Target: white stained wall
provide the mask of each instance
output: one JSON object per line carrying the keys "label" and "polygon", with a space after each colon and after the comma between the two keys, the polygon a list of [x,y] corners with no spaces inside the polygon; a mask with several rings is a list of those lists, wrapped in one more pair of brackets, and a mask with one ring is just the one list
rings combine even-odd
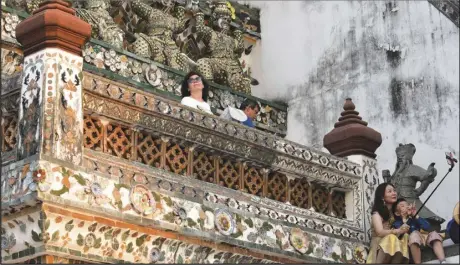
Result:
{"label": "white stained wall", "polygon": [[[364,120],[368,121],[370,126],[382,134],[383,142],[377,152],[380,169],[389,169],[393,172],[396,162],[395,149],[399,143],[412,143],[418,148],[413,160],[416,165],[426,168],[431,162],[435,162],[438,173],[437,179],[422,196],[422,200],[427,197],[447,171],[448,167],[443,154],[449,150],[459,154],[459,28],[435,8],[426,1],[250,1],[249,5],[261,8],[262,42],[253,50],[252,59],[253,74],[261,83],[252,90],[255,96],[272,100],[283,100],[289,103],[288,128],[288,139],[310,146],[321,148],[323,136],[332,129],[340,114],[345,98],[351,97]],[[427,204],[430,209],[447,220],[451,219],[454,206],[459,200],[459,170],[456,166]]]}

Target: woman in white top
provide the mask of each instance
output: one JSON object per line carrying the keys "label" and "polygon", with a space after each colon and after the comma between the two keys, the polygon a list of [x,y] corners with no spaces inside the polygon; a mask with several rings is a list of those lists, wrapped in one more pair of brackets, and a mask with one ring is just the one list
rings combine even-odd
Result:
{"label": "woman in white top", "polygon": [[182,97],[181,104],[186,105],[186,106],[200,110],[210,114],[213,114],[211,110],[210,105],[206,102],[208,97],[208,87],[209,87],[207,83],[201,75],[197,73],[192,71],[187,74],[183,80],[181,89]]}

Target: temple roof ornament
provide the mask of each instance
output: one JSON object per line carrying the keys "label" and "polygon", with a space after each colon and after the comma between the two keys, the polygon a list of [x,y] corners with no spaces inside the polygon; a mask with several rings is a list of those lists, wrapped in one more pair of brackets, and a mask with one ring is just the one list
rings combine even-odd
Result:
{"label": "temple roof ornament", "polygon": [[34,11],[32,15],[17,25],[16,30],[16,35],[17,39],[24,47],[24,56],[46,48],[59,48],[78,55],[81,55],[84,43],[88,40],[91,34],[91,25],[75,16],[75,10],[71,8],[71,3],[60,0],[49,0],[40,3],[39,8]]}
{"label": "temple roof ornament", "polygon": [[359,112],[355,111],[355,106],[351,98],[347,98],[343,107],[344,111],[340,114],[342,115],[334,125],[334,129],[324,136],[323,141],[323,146],[333,155],[341,157],[352,155],[364,155],[372,158],[376,157],[375,151],[382,144],[382,138],[380,133],[369,127],[367,127],[368,123],[359,116]]}

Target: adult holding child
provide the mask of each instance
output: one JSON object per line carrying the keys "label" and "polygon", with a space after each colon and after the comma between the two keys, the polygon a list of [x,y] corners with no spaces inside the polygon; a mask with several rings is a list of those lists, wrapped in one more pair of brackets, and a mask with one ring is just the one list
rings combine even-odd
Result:
{"label": "adult holding child", "polygon": [[394,217],[392,211],[393,204],[395,204],[398,196],[395,187],[389,183],[382,183],[377,187],[374,198],[374,202],[372,210],[372,236],[369,254],[367,259],[367,263],[391,263],[395,264],[408,263],[409,259],[409,250],[408,243],[409,237],[407,233],[409,230],[409,226],[405,224],[397,229],[391,228],[394,221]]}

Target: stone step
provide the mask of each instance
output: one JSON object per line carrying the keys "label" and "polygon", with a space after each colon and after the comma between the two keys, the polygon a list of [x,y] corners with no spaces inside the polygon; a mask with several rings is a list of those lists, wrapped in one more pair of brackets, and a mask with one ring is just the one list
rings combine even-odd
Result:
{"label": "stone step", "polygon": [[[460,251],[460,244],[453,244],[444,247],[445,254],[446,258],[447,263],[458,263],[459,259]],[[430,248],[426,248],[422,250],[422,263],[434,264],[439,263],[432,249]]]}

